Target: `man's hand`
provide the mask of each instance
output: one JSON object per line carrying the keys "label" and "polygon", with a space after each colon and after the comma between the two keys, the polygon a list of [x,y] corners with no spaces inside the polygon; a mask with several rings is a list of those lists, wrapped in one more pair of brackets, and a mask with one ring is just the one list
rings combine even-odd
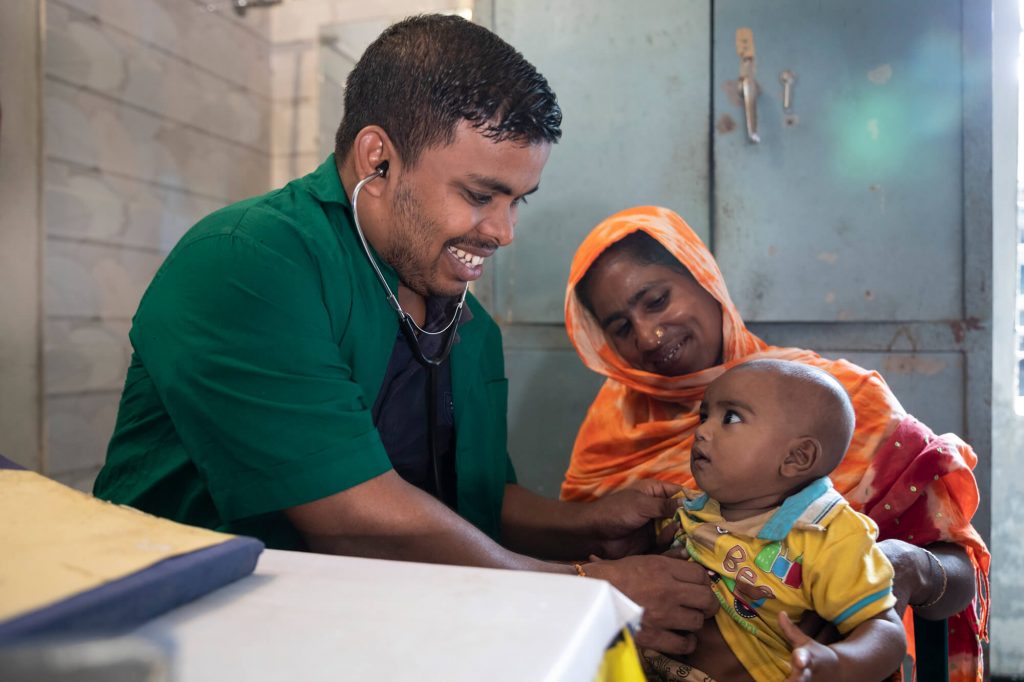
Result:
{"label": "man's hand", "polygon": [[575,561],[590,554],[597,554],[605,558],[616,558],[649,551],[657,544],[667,547],[675,530],[671,523],[655,541],[654,520],[671,519],[682,500],[669,499],[680,490],[680,486],[651,479],[640,481],[625,489],[591,502],[567,502],[548,499],[515,484],[507,484],[502,512],[503,542],[512,550],[533,556],[562,561]]}
{"label": "man's hand", "polygon": [[656,537],[653,523],[658,520],[672,518],[681,501],[670,498],[682,489],[676,485],[652,479],[645,479],[623,490],[613,493],[586,505],[587,525],[598,543],[597,553],[606,558],[617,558],[646,552],[659,547],[663,549],[671,541],[674,530],[667,529]]}
{"label": "man's hand", "polygon": [[783,633],[789,641],[793,649],[791,656],[792,670],[786,682],[809,682],[813,680],[828,680],[832,682],[842,679],[839,657],[831,648],[812,639],[792,623],[785,611],[779,614],[779,623]]}
{"label": "man's hand", "polygon": [[584,569],[589,577],[607,580],[644,609],[641,627],[636,639],[637,645],[668,654],[690,654],[697,645],[696,637],[691,633],[700,629],[705,619],[714,615],[719,605],[712,592],[706,570],[698,564],[658,555],[634,556],[612,561],[598,561],[584,565]]}

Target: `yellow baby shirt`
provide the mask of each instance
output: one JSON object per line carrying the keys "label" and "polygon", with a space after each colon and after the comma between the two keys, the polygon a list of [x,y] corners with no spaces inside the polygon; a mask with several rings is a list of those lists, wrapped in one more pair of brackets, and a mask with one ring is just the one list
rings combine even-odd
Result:
{"label": "yellow baby shirt", "polygon": [[720,607],[715,622],[735,655],[757,682],[785,679],[790,671],[791,648],[778,624],[779,613],[784,610],[796,624],[808,610],[832,622],[844,636],[863,622],[890,608],[896,602],[892,592],[893,568],[875,542],[879,530],[871,519],[853,510],[825,476],[784,501],[779,508],[733,523],[722,519],[718,502],[701,493],[685,491],[686,500],[675,516],[682,526],[676,537],[677,545],[684,543],[692,558],[708,569]]}

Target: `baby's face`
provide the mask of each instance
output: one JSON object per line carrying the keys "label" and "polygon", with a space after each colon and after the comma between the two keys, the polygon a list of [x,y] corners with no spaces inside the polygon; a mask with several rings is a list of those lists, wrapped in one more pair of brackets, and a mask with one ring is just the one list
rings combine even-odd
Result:
{"label": "baby's face", "polygon": [[709,385],[701,406],[701,423],[697,430],[691,454],[691,470],[699,487],[722,504],[732,504],[786,493],[793,483],[780,475],[780,467],[795,437],[801,435],[794,431],[792,418],[787,412],[787,397],[782,390],[783,382],[767,371],[733,369],[724,374]]}

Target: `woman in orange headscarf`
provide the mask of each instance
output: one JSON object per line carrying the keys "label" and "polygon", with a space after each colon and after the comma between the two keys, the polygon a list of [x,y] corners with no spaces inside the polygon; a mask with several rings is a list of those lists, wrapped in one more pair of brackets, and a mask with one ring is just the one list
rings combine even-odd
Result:
{"label": "woman in orange headscarf", "polygon": [[[938,436],[905,412],[880,375],[843,360],[828,360],[806,349],[772,347],[748,331],[729,295],[715,260],[699,238],[676,213],[659,207],[636,207],[611,216],[594,229],[576,252],[567,289],[565,308],[567,331],[585,365],[607,378],[581,426],[561,492],[564,500],[591,500],[648,477],[693,487],[689,458],[705,387],[729,367],[754,358],[779,358],[811,364],[829,371],[847,388],[857,416],[856,434],[842,463],[831,476],[837,490],[878,524],[880,545],[894,565],[898,607],[910,604],[923,618],[950,618],[950,680],[981,680],[981,639],[986,636],[989,553],[970,521],[978,505],[978,490],[972,471],[978,459],[972,449],[954,434]],[[912,642],[912,621],[907,610],[908,637]]]}

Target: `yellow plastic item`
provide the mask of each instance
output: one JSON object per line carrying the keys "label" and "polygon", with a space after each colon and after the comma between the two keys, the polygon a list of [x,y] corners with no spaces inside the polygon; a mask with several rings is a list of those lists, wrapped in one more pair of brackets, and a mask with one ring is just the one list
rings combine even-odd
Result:
{"label": "yellow plastic item", "polygon": [[645,682],[645,677],[643,673],[637,649],[632,636],[628,628],[623,628],[620,635],[606,651],[600,667],[595,678],[595,682]]}

